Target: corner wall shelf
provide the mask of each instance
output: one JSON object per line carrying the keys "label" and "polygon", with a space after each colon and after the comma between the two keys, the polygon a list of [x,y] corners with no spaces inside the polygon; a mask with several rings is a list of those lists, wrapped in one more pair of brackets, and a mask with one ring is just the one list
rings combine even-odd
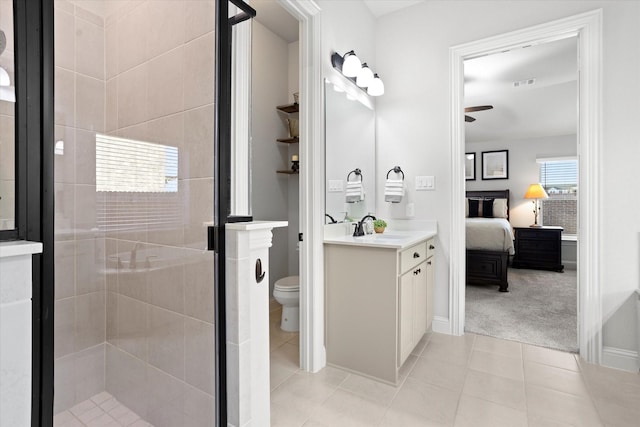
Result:
{"label": "corner wall shelf", "polygon": [[282,105],[275,107],[279,110],[288,114],[295,113],[299,112],[299,104],[295,103],[293,104]]}
{"label": "corner wall shelf", "polygon": [[276,140],[277,142],[286,143],[290,144],[299,143],[299,137],[293,137],[289,138],[280,138]]}

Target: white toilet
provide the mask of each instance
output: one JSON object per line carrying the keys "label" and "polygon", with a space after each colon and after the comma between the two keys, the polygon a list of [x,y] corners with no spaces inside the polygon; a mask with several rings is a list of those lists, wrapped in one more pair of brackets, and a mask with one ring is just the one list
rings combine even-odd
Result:
{"label": "white toilet", "polygon": [[282,310],[281,329],[290,332],[294,332],[299,330],[299,276],[289,276],[280,279],[275,282],[273,295],[277,302],[283,306]]}

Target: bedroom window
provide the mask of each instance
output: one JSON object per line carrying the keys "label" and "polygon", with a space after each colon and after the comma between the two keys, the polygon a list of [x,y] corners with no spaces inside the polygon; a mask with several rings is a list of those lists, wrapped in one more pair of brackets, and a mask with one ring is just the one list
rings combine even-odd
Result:
{"label": "bedroom window", "polygon": [[577,158],[568,158],[543,159],[538,159],[540,176],[540,182],[550,197],[542,201],[542,224],[550,226],[562,226],[564,229],[564,235],[577,235],[577,201],[578,179],[578,163]]}

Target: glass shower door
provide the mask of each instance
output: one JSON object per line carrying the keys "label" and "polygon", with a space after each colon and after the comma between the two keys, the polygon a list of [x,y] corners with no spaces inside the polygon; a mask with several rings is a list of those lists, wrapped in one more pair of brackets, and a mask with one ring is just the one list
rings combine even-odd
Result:
{"label": "glass shower door", "polygon": [[157,426],[215,426],[215,344],[214,253],[207,250],[207,232],[214,220],[214,147],[215,1],[116,1],[55,1],[55,197],[55,390],[54,413],[59,424],[78,422],[88,425],[147,423]]}

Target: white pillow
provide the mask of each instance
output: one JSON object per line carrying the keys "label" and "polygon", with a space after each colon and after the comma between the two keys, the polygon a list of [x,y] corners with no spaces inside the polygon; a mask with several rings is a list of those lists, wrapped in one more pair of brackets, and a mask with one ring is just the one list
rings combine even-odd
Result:
{"label": "white pillow", "polygon": [[507,203],[507,199],[500,199],[496,198],[495,200],[494,198],[493,209],[493,214],[494,218],[507,218],[508,208]]}

